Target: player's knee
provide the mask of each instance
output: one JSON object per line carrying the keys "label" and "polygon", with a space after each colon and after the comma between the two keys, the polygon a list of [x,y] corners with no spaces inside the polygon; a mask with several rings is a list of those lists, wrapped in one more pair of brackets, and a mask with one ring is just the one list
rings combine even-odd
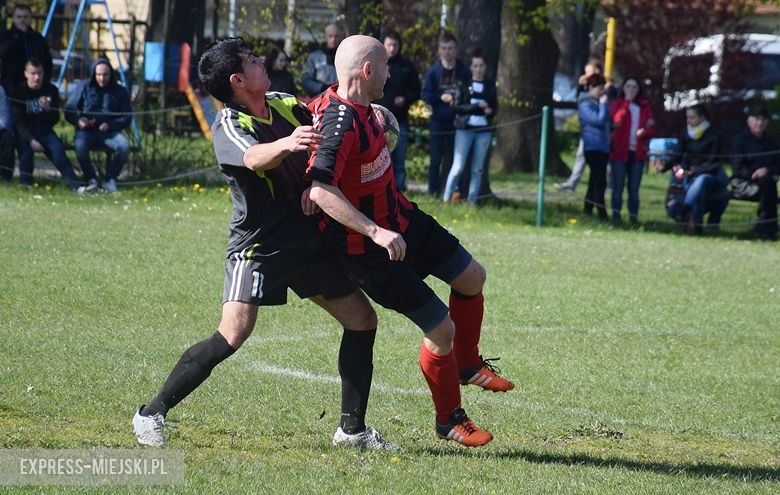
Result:
{"label": "player's knee", "polygon": [[368,299],[361,291],[357,290],[345,298],[338,301],[324,301],[324,305],[319,303],[335,316],[340,323],[347,329],[359,331],[377,329],[378,319],[376,313]]}
{"label": "player's knee", "polygon": [[250,305],[245,303],[231,302],[223,304],[223,314],[218,329],[230,346],[234,349],[238,349],[251,334],[255,324],[257,311],[256,306]]}
{"label": "player's knee", "polygon": [[451,285],[453,289],[460,293],[468,296],[472,296],[481,292],[484,286],[486,279],[486,271],[482,265],[475,260],[472,260],[465,270],[453,281]]}
{"label": "player's knee", "polygon": [[448,314],[434,329],[426,333],[425,337],[434,345],[430,350],[438,355],[447,355],[452,351],[455,331],[455,327],[453,322]]}
{"label": "player's knee", "polygon": [[231,347],[237,350],[247,339],[251,333],[252,328],[244,325],[236,326],[220,324],[219,331]]}

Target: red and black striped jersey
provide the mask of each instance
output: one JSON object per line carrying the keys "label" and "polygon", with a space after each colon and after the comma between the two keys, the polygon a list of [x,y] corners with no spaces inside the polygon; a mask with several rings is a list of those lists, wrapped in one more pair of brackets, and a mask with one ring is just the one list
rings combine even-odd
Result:
{"label": "red and black striped jersey", "polygon": [[[386,141],[382,127],[377,120],[371,107],[359,105],[338,97],[336,84],[309,103],[314,125],[323,136],[323,140],[309,159],[307,178],[338,187],[351,204],[382,228],[401,233],[406,232],[414,205],[397,190],[390,154],[386,147]],[[319,227],[349,254],[363,254],[367,252],[385,250],[366,237],[324,215]]]}

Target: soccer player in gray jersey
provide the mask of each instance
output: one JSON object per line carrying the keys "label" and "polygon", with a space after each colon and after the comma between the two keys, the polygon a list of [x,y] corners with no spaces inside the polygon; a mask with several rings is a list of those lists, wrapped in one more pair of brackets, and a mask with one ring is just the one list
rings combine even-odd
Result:
{"label": "soccer player in gray jersey", "polygon": [[133,419],[134,431],[140,444],[162,445],[165,440],[163,431],[166,414],[208,377],[215,366],[234,353],[250,335],[255,325],[259,306],[286,304],[288,287],[302,298],[308,298],[331,314],[344,328],[338,361],[342,384],[341,420],[332,443],[384,450],[397,450],[374,429],[365,426],[365,415],[372,376],[372,355],[377,323],[376,315],[367,298],[349,278],[335,254],[327,248],[312,216],[319,209],[309,198],[309,186],[304,179],[308,151],[320,143],[321,137],[311,125],[311,114],[292,95],[269,92],[270,82],[261,59],[254,56],[241,38],[228,38],[214,43],[207,48],[199,63],[200,78],[208,92],[226,105],[212,125],[214,152],[230,187],[234,210],[230,226],[222,315],[216,333],[185,351],[155,398],[147,404],[139,407]]}

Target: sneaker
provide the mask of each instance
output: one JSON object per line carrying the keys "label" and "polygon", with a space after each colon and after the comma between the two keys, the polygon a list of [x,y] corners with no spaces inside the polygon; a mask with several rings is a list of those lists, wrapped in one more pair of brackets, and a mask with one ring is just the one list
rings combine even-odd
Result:
{"label": "sneaker", "polygon": [[335,433],[332,441],[333,445],[345,445],[372,450],[399,451],[400,447],[384,439],[380,433],[372,427],[368,427],[362,432],[354,434],[348,434],[343,431],[341,427],[338,427]]}
{"label": "sneaker", "polygon": [[506,392],[514,389],[514,384],[510,381],[498,375],[501,370],[490,362],[499,360],[501,358],[495,358],[483,359],[481,355],[482,367],[475,371],[469,370],[460,370],[461,385],[474,385],[479,386],[486,390],[496,392]]}
{"label": "sneaker", "polygon": [[137,410],[133,418],[133,430],[140,444],[154,446],[162,446],[165,441],[163,430],[165,422],[165,418],[162,414],[158,413],[151,416],[145,416],[140,414],[144,406],[142,405]]}
{"label": "sneaker", "polygon": [[459,407],[452,415],[449,422],[445,424],[440,424],[436,421],[436,431],[437,437],[443,440],[448,440],[455,441],[463,445],[470,447],[476,447],[484,445],[492,441],[493,435],[489,432],[480,428],[468,417],[463,409]]}
{"label": "sneaker", "polygon": [[89,179],[87,186],[81,186],[77,188],[77,192],[81,195],[96,192],[98,188],[98,183],[97,179]]}
{"label": "sneaker", "polygon": [[115,179],[109,179],[104,182],[102,188],[107,192],[112,193],[116,193],[118,190],[117,184]]}
{"label": "sneaker", "polygon": [[553,186],[556,190],[563,191],[568,191],[572,192],[574,191],[574,187],[566,183],[557,183],[553,184]]}

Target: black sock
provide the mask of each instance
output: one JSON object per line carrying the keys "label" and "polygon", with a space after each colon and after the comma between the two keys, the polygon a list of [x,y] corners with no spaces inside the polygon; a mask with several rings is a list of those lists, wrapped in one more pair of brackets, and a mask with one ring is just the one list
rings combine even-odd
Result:
{"label": "black sock", "polygon": [[366,429],[365,418],[372,378],[373,368],[373,346],[376,334],[376,329],[364,331],[356,331],[344,329],[339,354],[338,366],[342,385],[341,412],[340,425],[343,431],[348,434],[356,434]]}
{"label": "black sock", "polygon": [[219,332],[215,332],[212,336],[192,346],[185,351],[169,375],[157,397],[142,409],[141,414],[148,416],[160,413],[164,415],[200,385],[210,374],[213,368],[235,352],[225,339]]}

